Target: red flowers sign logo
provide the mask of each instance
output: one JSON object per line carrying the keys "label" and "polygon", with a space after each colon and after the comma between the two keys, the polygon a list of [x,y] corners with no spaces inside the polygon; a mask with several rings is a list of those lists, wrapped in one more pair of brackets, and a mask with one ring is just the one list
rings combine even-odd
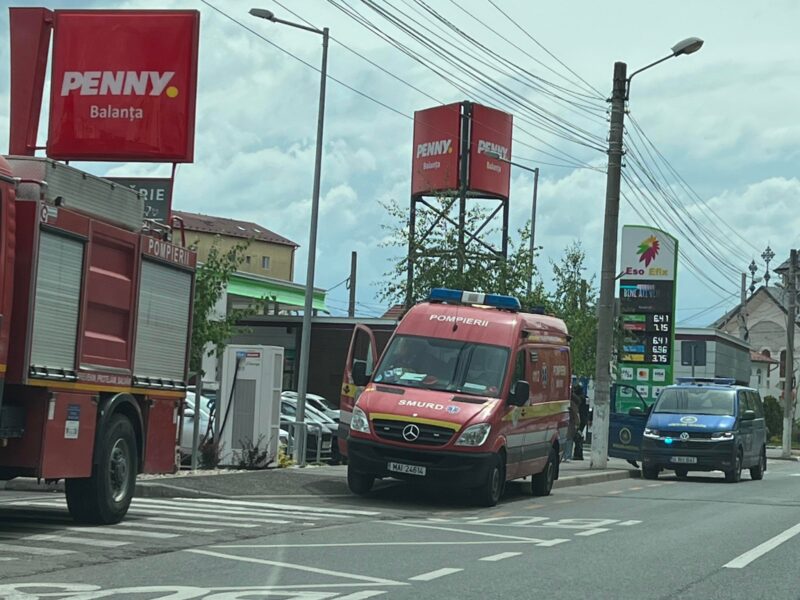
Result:
{"label": "red flowers sign logo", "polygon": [[639,255],[639,262],[644,262],[647,268],[653,260],[654,261],[660,250],[660,245],[658,240],[655,236],[651,235],[640,243],[636,253]]}

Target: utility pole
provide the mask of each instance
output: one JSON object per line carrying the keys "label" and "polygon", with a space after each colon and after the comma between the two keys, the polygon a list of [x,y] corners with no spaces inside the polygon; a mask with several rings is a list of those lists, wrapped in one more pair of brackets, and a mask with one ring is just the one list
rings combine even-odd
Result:
{"label": "utility pole", "polygon": [[797,291],[796,287],[797,265],[797,250],[793,249],[790,252],[790,260],[787,285],[788,301],[787,342],[784,367],[784,411],[782,445],[782,458],[791,458],[791,444],[792,422],[794,405],[793,390],[794,368],[794,338],[796,318],[796,301]]}
{"label": "utility pole", "polygon": [[531,216],[530,241],[530,245],[529,249],[530,253],[530,259],[527,286],[527,296],[530,297],[532,290],[532,285],[534,266],[534,260],[535,244],[534,246],[537,202],[539,171],[538,167],[534,169],[534,179],[533,194]]}
{"label": "utility pole", "polygon": [[349,299],[348,316],[351,318],[355,317],[356,295],[356,282],[357,260],[357,251],[351,251],[351,270],[348,284],[349,288]]}
{"label": "utility pole", "polygon": [[743,272],[741,275],[741,291],[740,300],[739,323],[739,337],[744,341],[746,341],[748,337],[747,331],[746,314],[747,274]]}
{"label": "utility pole", "polygon": [[596,355],[595,393],[590,468],[605,468],[607,464],[610,392],[610,369],[614,321],[615,289],[621,170],[622,157],[627,65],[621,61],[614,64],[614,75],[611,108],[604,229],[601,271],[601,284],[598,311],[598,329]]}

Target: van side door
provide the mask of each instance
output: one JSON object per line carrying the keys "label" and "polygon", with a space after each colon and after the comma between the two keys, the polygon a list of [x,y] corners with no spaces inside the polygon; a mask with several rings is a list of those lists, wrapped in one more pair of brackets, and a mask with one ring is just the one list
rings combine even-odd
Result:
{"label": "van side door", "polygon": [[644,430],[649,414],[650,407],[644,400],[634,386],[618,383],[612,385],[610,401],[610,416],[608,446],[608,456],[625,459],[631,462],[640,460],[641,446]]}
{"label": "van side door", "polygon": [[742,467],[747,468],[755,462],[753,456],[753,440],[755,420],[749,420],[742,418],[746,411],[755,411],[749,390],[739,390],[737,393],[737,407],[736,407],[739,435],[742,441],[743,455]]}
{"label": "van side door", "polygon": [[364,387],[354,385],[353,376],[353,366],[359,362],[365,364],[367,375],[372,375],[377,358],[377,347],[374,333],[369,327],[356,323],[351,339],[344,371],[340,397],[340,419],[337,436],[340,451],[344,457],[347,451],[347,440],[349,434],[353,408]]}
{"label": "van side door", "polygon": [[760,459],[762,450],[765,450],[768,436],[766,426],[764,408],[759,392],[755,391],[750,392],[754,407],[756,418],[754,424],[753,440],[754,462]]}

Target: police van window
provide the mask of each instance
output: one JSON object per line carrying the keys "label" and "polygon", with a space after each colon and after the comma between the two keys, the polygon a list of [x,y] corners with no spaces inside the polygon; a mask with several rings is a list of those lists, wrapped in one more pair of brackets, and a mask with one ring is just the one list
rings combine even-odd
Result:
{"label": "police van window", "polygon": [[751,398],[751,404],[755,413],[756,418],[763,418],[764,416],[763,404],[759,395],[757,391],[749,391],[748,393]]}
{"label": "police van window", "polygon": [[730,390],[714,389],[699,387],[697,388],[667,388],[663,390],[655,405],[653,412],[658,413],[690,414],[725,415],[734,416],[734,405],[736,397]]}
{"label": "police van window", "polygon": [[749,392],[745,390],[738,391],[739,403],[739,414],[743,414],[744,412],[749,410],[753,411],[755,410]]}

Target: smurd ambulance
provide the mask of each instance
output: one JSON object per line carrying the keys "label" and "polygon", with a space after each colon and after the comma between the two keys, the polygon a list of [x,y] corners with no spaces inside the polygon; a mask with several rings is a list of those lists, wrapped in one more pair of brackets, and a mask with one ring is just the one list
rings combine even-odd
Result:
{"label": "smurd ambulance", "polygon": [[412,307],[399,324],[375,368],[372,358],[378,356],[373,335],[363,325],[358,327],[351,344],[341,403],[340,439],[346,440],[349,488],[356,494],[368,494],[376,478],[392,477],[468,489],[482,505],[496,505],[508,480],[526,479],[535,495],[548,495],[558,474],[559,456],[566,435],[571,379],[569,336],[564,322],[554,317],[520,312],[520,302],[514,297],[435,288],[427,301]]}

